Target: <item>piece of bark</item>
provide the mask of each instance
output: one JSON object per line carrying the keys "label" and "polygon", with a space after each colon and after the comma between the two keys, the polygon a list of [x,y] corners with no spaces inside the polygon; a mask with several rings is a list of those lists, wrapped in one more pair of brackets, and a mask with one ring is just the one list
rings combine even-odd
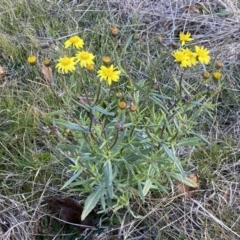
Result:
{"label": "piece of bark", "polygon": [[85,226],[79,226],[80,231],[81,230],[85,230],[87,228],[95,226],[94,225],[94,221],[88,218],[87,218],[82,221],[81,220],[81,216],[83,209],[83,208],[79,203],[77,200],[70,198],[66,198],[62,199],[58,198],[53,198],[49,199],[46,199],[46,202],[59,214],[59,218],[64,221],[71,224],[71,223],[76,224],[83,225]]}

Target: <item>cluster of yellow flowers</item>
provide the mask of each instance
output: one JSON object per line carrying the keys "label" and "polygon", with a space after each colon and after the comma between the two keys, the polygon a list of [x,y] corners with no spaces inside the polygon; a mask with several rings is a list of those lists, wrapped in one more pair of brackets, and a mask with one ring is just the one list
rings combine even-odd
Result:
{"label": "cluster of yellow flowers", "polygon": [[[175,61],[179,63],[181,67],[190,67],[194,66],[199,62],[204,64],[208,64],[210,61],[209,50],[206,48],[202,46],[195,46],[195,51],[192,51],[188,48],[182,48],[173,52],[172,55],[174,56],[175,60]],[[180,38],[181,46],[184,46],[186,42],[189,42],[194,40],[195,39],[191,38],[191,35],[188,31],[185,35],[183,32],[181,32],[179,38]]]}
{"label": "cluster of yellow flowers", "polygon": [[[65,56],[59,59],[57,64],[56,67],[58,71],[64,73],[68,73],[74,71],[76,68],[76,64],[79,63],[81,67],[83,67],[89,70],[93,70],[94,68],[94,62],[95,56],[91,53],[87,51],[78,51],[74,57],[71,57]],[[112,65],[108,66],[104,65],[103,64],[97,72],[100,79],[100,81],[105,80],[106,80],[109,85],[111,86],[112,82],[116,82],[119,80],[119,76],[121,72],[122,71],[116,70],[116,68]],[[71,46],[75,47],[78,49],[83,48],[84,44],[84,40],[77,36],[71,36],[65,43],[65,48],[67,48]],[[107,57],[110,63],[110,58],[106,56],[104,57],[103,58],[103,62],[106,62]]]}

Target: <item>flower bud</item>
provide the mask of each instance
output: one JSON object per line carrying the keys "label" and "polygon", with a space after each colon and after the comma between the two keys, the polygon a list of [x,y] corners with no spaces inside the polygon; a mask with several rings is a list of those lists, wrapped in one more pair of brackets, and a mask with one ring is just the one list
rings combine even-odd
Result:
{"label": "flower bud", "polygon": [[215,80],[219,80],[221,78],[222,74],[219,72],[215,72],[213,73],[213,77]]}
{"label": "flower bud", "polygon": [[121,92],[117,92],[116,95],[117,98],[120,99],[123,97],[123,93]]}
{"label": "flower bud", "polygon": [[208,72],[204,72],[203,75],[204,78],[207,79],[210,77],[210,73]]}
{"label": "flower bud", "polygon": [[220,69],[221,68],[223,67],[223,62],[219,61],[217,61],[216,64],[216,68]]}
{"label": "flower bud", "polygon": [[37,61],[36,56],[32,55],[30,55],[27,59],[28,63],[31,65],[35,65],[36,63],[36,59]]}
{"label": "flower bud", "polygon": [[111,60],[109,56],[103,56],[102,59],[103,63],[106,64],[110,63]]}
{"label": "flower bud", "polygon": [[43,64],[47,67],[48,67],[52,64],[51,63],[49,59],[45,59],[43,62]]}
{"label": "flower bud", "polygon": [[111,27],[111,32],[114,37],[116,37],[117,36],[119,31],[117,27],[116,26],[112,26],[114,27]]}
{"label": "flower bud", "polygon": [[137,106],[133,104],[130,106],[130,111],[133,112],[135,112],[137,110]]}
{"label": "flower bud", "polygon": [[92,71],[94,68],[94,64],[90,64],[86,66],[86,69],[90,71]]}
{"label": "flower bud", "polygon": [[125,109],[127,107],[127,103],[123,101],[122,101],[118,103],[118,107],[121,109]]}

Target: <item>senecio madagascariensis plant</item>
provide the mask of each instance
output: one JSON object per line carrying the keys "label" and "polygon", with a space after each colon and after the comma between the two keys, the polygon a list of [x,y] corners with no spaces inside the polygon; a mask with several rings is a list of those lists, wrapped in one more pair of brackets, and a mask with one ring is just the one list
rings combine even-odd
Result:
{"label": "senecio madagascariensis plant", "polygon": [[[210,61],[209,50],[203,46],[195,46],[195,51],[191,51],[190,49],[186,48],[182,48],[175,51],[172,54],[175,59],[174,61],[179,63],[181,67],[190,67],[194,66],[199,62],[203,64],[208,64]],[[185,34],[181,32],[180,35],[180,41],[182,46],[184,46],[187,41],[191,41],[195,39],[191,38],[191,34],[188,32]]]}

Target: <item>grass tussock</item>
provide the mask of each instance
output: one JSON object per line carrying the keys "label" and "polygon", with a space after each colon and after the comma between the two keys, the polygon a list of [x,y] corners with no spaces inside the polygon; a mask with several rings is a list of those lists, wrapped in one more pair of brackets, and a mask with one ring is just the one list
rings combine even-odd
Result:
{"label": "grass tussock", "polygon": [[[57,239],[220,239],[240,239],[239,205],[240,201],[240,181],[239,140],[240,128],[239,105],[240,78],[239,63],[240,46],[239,19],[240,6],[239,1],[229,0],[202,1],[198,4],[187,1],[127,1],[88,1],[19,1],[3,0],[0,9],[0,65],[6,72],[0,75],[0,239],[8,240]],[[192,198],[186,199],[177,192],[175,181],[168,183],[169,194],[156,192],[148,194],[144,204],[137,198],[129,204],[136,214],[143,218],[134,218],[130,212],[123,209],[105,214],[96,214],[93,219],[98,227],[81,232],[75,227],[65,223],[48,207],[45,200],[48,196],[77,198],[83,204],[84,198],[79,199],[78,194],[60,190],[64,183],[72,176],[69,172],[69,159],[55,148],[59,141],[52,128],[53,124],[49,119],[53,116],[57,118],[64,114],[59,110],[61,103],[81,115],[80,111],[68,101],[62,103],[57,100],[41,74],[41,64],[37,63],[34,69],[27,62],[27,57],[33,54],[42,60],[49,58],[53,61],[64,52],[63,43],[69,36],[78,35],[88,38],[88,47],[91,51],[114,58],[116,51],[120,52],[121,63],[135,82],[146,82],[152,78],[161,79],[160,87],[168,92],[172,92],[173,84],[168,77],[178,73],[173,63],[172,56],[161,58],[169,49],[175,50],[179,47],[176,40],[180,31],[190,31],[197,44],[208,47],[212,55],[223,61],[223,89],[215,97],[216,107],[212,115],[205,114],[200,117],[196,129],[206,137],[211,144],[197,147],[183,148],[177,153],[187,171],[197,173],[199,178],[200,188]],[[120,33],[118,49],[112,44],[109,30],[112,26],[118,26]],[[56,93],[60,96],[77,96],[81,89],[73,88],[65,92],[61,86],[56,86]],[[67,130],[62,130],[62,134],[71,142],[75,135]],[[89,80],[87,88],[90,93],[97,85],[91,85]],[[189,73],[190,81],[197,81],[198,77]],[[159,60],[156,68],[155,59]]]}

